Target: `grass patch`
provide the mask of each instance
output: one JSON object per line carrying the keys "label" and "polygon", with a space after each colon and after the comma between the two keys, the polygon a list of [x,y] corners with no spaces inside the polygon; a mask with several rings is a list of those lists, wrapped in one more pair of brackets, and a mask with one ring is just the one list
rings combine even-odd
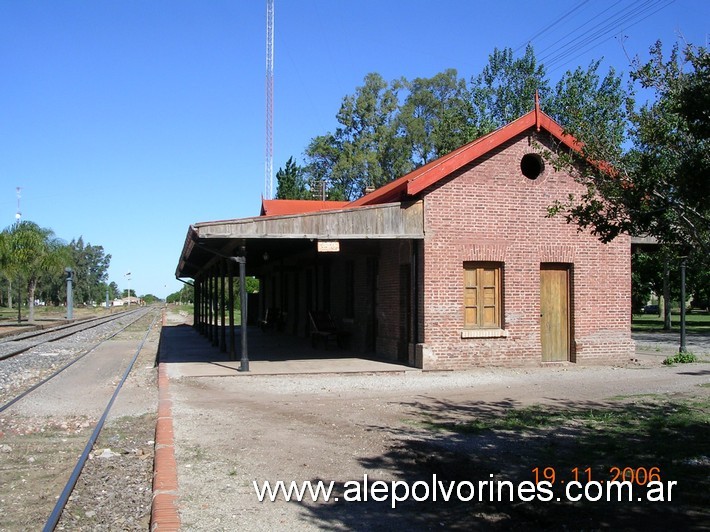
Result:
{"label": "grass patch", "polygon": [[175,304],[169,304],[167,308],[168,308],[169,311],[174,312],[185,312],[189,314],[192,314],[194,310],[194,305],[190,304],[181,304],[183,305]]}
{"label": "grass patch", "polygon": [[[637,332],[659,332],[663,331],[663,318],[655,315],[634,315],[632,319],[632,331]],[[686,314],[686,330],[689,332],[710,334],[710,314],[703,312],[696,311],[696,312]],[[672,332],[680,332],[680,315],[673,312],[672,317]]]}
{"label": "grass patch", "polygon": [[[561,497],[549,502],[512,505],[507,501],[477,508],[476,518],[482,515],[509,525],[524,523],[535,529],[586,529],[612,528],[629,529],[669,527],[690,529],[707,520],[710,488],[710,397],[665,400],[663,396],[639,395],[621,403],[601,403],[569,402],[559,405],[536,405],[519,408],[509,403],[494,404],[441,402],[420,410],[421,425],[443,434],[413,441],[392,455],[401,469],[403,463],[414,464],[420,469],[404,474],[411,478],[426,478],[435,472],[440,479],[463,480],[496,478],[516,482],[534,479],[535,474],[556,474],[553,491]],[[621,472],[644,479],[649,471],[654,471],[663,483],[677,482],[672,501],[661,504],[635,499],[645,493],[645,488],[639,480],[633,501],[566,504],[563,494],[566,484],[580,474],[582,480],[609,481]],[[465,506],[460,523],[466,523],[472,518]]]}
{"label": "grass patch", "polygon": [[[654,403],[647,403],[643,406],[626,405],[620,408],[602,407],[579,409],[563,409],[538,405],[510,410],[498,416],[486,416],[463,421],[439,421],[432,419],[422,422],[421,426],[437,431],[444,430],[464,434],[475,434],[491,430],[522,431],[556,427],[566,424],[571,424],[595,431],[601,428],[608,432],[632,434],[654,430],[664,430],[671,424],[710,424],[710,404],[707,400],[695,403],[674,402]],[[628,398],[661,397],[653,394],[644,394]],[[622,395],[613,400],[623,400]]]}
{"label": "grass patch", "polygon": [[622,395],[618,395],[610,397],[606,400],[613,401],[622,401],[632,399],[636,400],[641,399],[656,399],[660,400],[664,398],[664,395],[659,394],[648,393],[650,394],[642,394]]}

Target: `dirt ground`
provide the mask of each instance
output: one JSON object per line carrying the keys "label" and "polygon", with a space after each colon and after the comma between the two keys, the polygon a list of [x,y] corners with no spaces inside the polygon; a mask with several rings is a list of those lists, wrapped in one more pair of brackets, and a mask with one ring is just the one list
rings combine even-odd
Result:
{"label": "dirt ground", "polygon": [[[0,415],[0,531],[39,530],[45,524],[89,437],[146,331],[149,319],[128,328],[114,339],[106,343]],[[155,421],[157,401],[155,367],[160,328],[154,327],[118,397],[58,526],[57,530],[147,530],[149,526]]]}
{"label": "dirt ground", "polygon": [[[604,449],[622,446],[627,454],[609,451],[608,460],[623,459],[619,467],[646,468],[660,465],[664,481],[677,481],[682,487],[681,494],[705,493],[677,504],[665,503],[600,506],[593,503],[539,502],[478,502],[454,503],[405,501],[392,508],[391,501],[344,502],[342,497],[348,481],[380,480],[431,481],[433,474],[445,481],[509,480],[515,483],[533,480],[533,468],[554,467],[560,477],[591,467],[595,478],[608,477],[611,463],[595,452],[594,432],[573,422],[522,430],[467,430],[473,421],[488,421],[532,405],[532,412],[594,412],[615,409],[641,416],[657,414],[659,408],[675,409],[678,402],[707,402],[710,397],[710,363],[663,367],[657,355],[624,368],[564,366],[520,369],[483,369],[464,372],[352,375],[261,376],[254,378],[207,377],[171,379],[182,530],[388,530],[395,527],[413,530],[454,529],[594,529],[609,526],[633,529],[664,523],[690,529],[710,524],[707,503],[710,452],[664,462],[653,442],[653,434],[637,434],[632,441],[617,441],[606,435],[597,441]],[[264,481],[334,481],[339,502],[259,502],[252,482],[262,486]],[[710,426],[695,427],[693,437],[710,441]],[[574,463],[582,449],[595,462]],[[677,440],[681,446],[685,434],[678,429]],[[595,426],[604,428],[603,417]]]}

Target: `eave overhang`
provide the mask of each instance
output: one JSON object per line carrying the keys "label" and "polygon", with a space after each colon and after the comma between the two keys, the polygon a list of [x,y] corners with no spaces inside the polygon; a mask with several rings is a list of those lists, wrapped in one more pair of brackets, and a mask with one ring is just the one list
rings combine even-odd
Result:
{"label": "eave overhang", "polygon": [[267,244],[284,246],[287,242],[329,240],[424,239],[423,201],[405,203],[392,203],[330,211],[317,212],[293,215],[258,217],[197,223],[189,227],[176,272],[177,278],[194,278],[216,257],[236,254],[238,248],[259,243],[259,249],[263,249]]}

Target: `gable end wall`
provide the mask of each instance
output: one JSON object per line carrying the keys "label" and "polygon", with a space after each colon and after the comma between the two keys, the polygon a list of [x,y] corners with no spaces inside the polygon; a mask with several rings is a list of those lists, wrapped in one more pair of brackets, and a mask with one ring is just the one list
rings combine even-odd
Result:
{"label": "gable end wall", "polygon": [[[470,166],[462,169],[424,192],[425,220],[423,299],[423,344],[419,346],[418,366],[433,369],[458,369],[476,366],[541,364],[540,311],[540,265],[549,262],[568,264],[571,272],[571,360],[580,363],[625,363],[633,354],[634,347],[630,335],[630,238],[622,236],[607,244],[565,222],[562,216],[546,218],[547,208],[557,199],[564,201],[570,192],[580,192],[581,188],[568,174],[554,171],[548,163],[544,173],[535,180],[529,180],[519,171],[522,155],[536,151],[531,138],[527,133],[513,139]],[[463,265],[464,261],[494,261],[504,263],[503,328],[507,336],[491,338],[463,338]],[[538,141],[550,143],[545,135]]]}

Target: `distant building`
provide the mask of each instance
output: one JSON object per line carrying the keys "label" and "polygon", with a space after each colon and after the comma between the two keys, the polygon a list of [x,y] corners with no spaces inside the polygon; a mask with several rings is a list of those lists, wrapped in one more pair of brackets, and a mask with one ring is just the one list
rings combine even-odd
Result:
{"label": "distant building", "polygon": [[118,299],[114,299],[112,302],[112,306],[125,306],[129,305],[134,305],[139,306],[144,304],[144,301],[140,298],[133,296],[129,296],[131,297],[126,297]]}

